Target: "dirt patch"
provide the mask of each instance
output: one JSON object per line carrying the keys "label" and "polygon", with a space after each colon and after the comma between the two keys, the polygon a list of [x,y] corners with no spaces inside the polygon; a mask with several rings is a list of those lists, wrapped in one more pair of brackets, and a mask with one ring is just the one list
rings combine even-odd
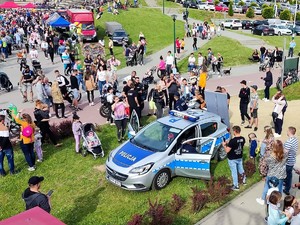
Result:
{"label": "dirt patch", "polygon": [[105,172],[106,169],[104,163],[103,165],[95,166],[93,168],[98,171],[102,173],[106,173]]}

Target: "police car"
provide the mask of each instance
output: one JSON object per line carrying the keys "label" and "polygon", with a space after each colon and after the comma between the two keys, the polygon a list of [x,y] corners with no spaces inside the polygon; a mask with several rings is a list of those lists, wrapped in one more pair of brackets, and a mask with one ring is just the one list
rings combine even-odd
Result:
{"label": "police car", "polygon": [[183,112],[172,110],[169,115],[159,119],[151,123],[138,132],[138,122],[137,116],[132,115],[130,122],[130,134],[137,132],[134,136],[111,152],[106,162],[106,177],[108,181],[126,190],[137,190],[141,191],[148,190],[152,188],[158,190],[167,186],[172,177],[179,176],[209,180],[211,178],[210,169],[210,163],[213,158],[220,160],[226,159],[226,153],[221,143],[230,138],[229,128],[221,121],[221,117],[213,113],[196,109],[190,109]]}

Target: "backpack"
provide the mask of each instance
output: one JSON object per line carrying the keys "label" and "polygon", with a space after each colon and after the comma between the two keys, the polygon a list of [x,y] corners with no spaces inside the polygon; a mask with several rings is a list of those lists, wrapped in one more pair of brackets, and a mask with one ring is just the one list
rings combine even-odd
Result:
{"label": "backpack", "polygon": [[288,105],[287,101],[286,103],[282,109],[282,113],[284,114],[285,113],[288,106]]}
{"label": "backpack", "polygon": [[64,79],[66,87],[68,85],[69,85],[70,82],[69,81],[65,76],[61,75]]}
{"label": "backpack", "polygon": [[33,133],[33,129],[31,125],[28,125],[22,129],[22,135],[27,138],[30,138],[31,137]]}

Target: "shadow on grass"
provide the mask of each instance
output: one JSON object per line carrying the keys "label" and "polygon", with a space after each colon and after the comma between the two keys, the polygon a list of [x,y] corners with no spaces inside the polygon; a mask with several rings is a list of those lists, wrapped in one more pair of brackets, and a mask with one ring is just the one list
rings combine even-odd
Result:
{"label": "shadow on grass", "polygon": [[63,220],[66,224],[77,224],[84,220],[88,215],[94,213],[96,210],[99,203],[99,194],[105,189],[102,187],[86,195],[81,196],[75,199],[73,208],[69,210]]}

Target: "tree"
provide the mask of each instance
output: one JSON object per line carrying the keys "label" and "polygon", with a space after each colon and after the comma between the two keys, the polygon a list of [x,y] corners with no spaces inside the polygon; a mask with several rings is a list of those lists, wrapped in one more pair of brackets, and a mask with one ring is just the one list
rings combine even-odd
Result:
{"label": "tree", "polygon": [[283,20],[290,20],[291,18],[291,14],[290,10],[286,9],[282,11],[281,12],[279,16],[280,19]]}
{"label": "tree", "polygon": [[215,0],[214,3],[214,5],[217,5],[221,2],[219,0]]}
{"label": "tree", "polygon": [[296,15],[296,21],[300,20],[300,12],[297,12]]}
{"label": "tree", "polygon": [[250,7],[258,7],[257,3],[255,2],[251,2]]}
{"label": "tree", "polygon": [[246,17],[250,18],[254,18],[255,15],[254,10],[252,7],[249,7],[246,13]]}
{"label": "tree", "polygon": [[244,6],[245,4],[245,2],[243,1],[239,1],[238,5],[240,6]]}
{"label": "tree", "polygon": [[229,16],[233,16],[234,14],[232,3],[231,1],[229,5],[228,14]]}
{"label": "tree", "polygon": [[269,19],[274,17],[274,11],[273,7],[267,6],[269,7],[265,7],[262,11],[262,17],[266,19]]}
{"label": "tree", "polygon": [[262,10],[263,9],[267,7],[270,7],[266,4],[263,4],[262,6]]}

